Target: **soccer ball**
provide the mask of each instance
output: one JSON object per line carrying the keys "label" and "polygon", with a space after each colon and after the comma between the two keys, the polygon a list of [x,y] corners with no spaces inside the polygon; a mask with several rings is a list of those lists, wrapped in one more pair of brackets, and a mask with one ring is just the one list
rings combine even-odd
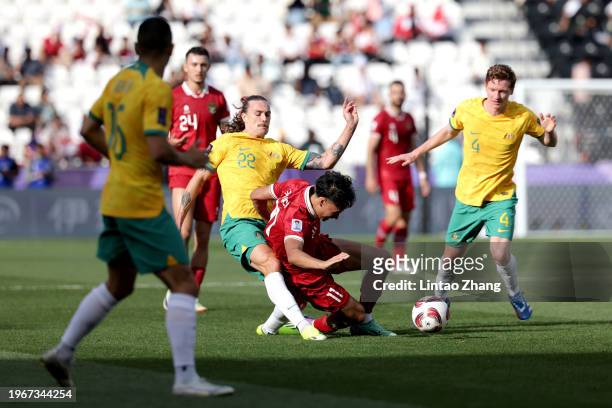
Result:
{"label": "soccer ball", "polygon": [[416,328],[422,332],[431,333],[441,331],[446,324],[450,316],[448,306],[444,300],[440,297],[434,296],[428,296],[420,299],[415,303],[412,312],[412,321]]}

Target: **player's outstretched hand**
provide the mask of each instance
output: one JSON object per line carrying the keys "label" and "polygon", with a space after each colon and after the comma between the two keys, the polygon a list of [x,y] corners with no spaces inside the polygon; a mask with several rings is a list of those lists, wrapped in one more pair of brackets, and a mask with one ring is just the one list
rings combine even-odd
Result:
{"label": "player's outstretched hand", "polygon": [[348,126],[357,126],[359,119],[357,108],[354,100],[345,97],[343,104],[343,116]]}
{"label": "player's outstretched hand", "polygon": [[168,137],[168,143],[172,146],[176,148],[179,148],[184,145],[187,140],[187,135],[185,135],[181,137],[176,138],[169,134]]}
{"label": "player's outstretched hand", "polygon": [[337,264],[349,258],[351,256],[345,252],[341,252],[341,253],[325,261],[325,270],[329,269],[333,267]]}
{"label": "player's outstretched hand", "polygon": [[197,149],[195,145],[184,152],[185,158],[187,162],[187,165],[194,168],[201,169],[205,167],[207,163],[207,155],[201,150]]}
{"label": "player's outstretched hand", "polygon": [[413,151],[403,154],[386,158],[387,165],[388,164],[394,164],[400,162],[403,167],[404,167],[416,161],[416,160],[419,156],[414,150]]}
{"label": "player's outstretched hand", "polygon": [[542,126],[547,133],[549,133],[553,131],[556,127],[557,122],[556,121],[556,117],[548,113],[544,116],[541,112],[540,115],[540,121]]}

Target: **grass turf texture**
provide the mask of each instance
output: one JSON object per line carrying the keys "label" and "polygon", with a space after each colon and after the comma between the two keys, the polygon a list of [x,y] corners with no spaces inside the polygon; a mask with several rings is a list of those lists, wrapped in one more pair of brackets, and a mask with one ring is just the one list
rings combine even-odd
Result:
{"label": "grass turf texture", "polygon": [[[272,310],[262,285],[239,268],[224,251],[219,242],[214,240],[202,300],[212,311],[198,318],[197,360],[200,373],[215,381],[236,385],[236,396],[207,400],[171,396],[172,366],[161,303],[164,290],[153,276],[140,276],[137,282],[141,287],[81,343],[74,372],[79,406],[166,406],[180,402],[184,406],[311,406],[394,406],[449,407],[532,406],[545,407],[608,406],[612,398],[612,309],[609,303],[533,303],[534,317],[526,323],[517,321],[508,302],[454,302],[449,326],[439,335],[423,335],[413,328],[410,319],[411,305],[394,303],[378,305],[375,316],[385,326],[401,334],[396,338],[349,337],[346,331],[325,342],[305,342],[293,336],[257,337],[254,330]],[[72,314],[87,291],[105,278],[105,266],[95,259],[95,240],[59,241],[0,241],[0,386],[51,386],[55,385],[36,361],[39,354],[57,342]],[[346,275],[340,279],[354,296],[358,294],[358,275]]]}

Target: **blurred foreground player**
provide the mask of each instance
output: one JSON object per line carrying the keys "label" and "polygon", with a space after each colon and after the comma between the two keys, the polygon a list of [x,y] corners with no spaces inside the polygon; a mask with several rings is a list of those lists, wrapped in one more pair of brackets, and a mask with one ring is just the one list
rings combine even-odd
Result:
{"label": "blurred foreground player", "polygon": [[[302,308],[308,301],[314,308],[331,313],[315,319],[313,324],[322,333],[327,334],[350,325],[351,335],[396,336],[393,332],[385,329],[372,318],[372,311],[382,291],[374,291],[374,280],[384,280],[385,275],[375,275],[372,270],[375,258],[388,258],[389,254],[384,250],[341,239],[332,238],[320,233],[320,222],[332,219],[337,219],[340,213],[354,204],[355,194],[350,177],[329,170],[315,182],[314,186],[303,180],[295,179],[258,188],[251,193],[251,199],[259,201],[276,200],[276,204],[269,218],[265,231],[266,238],[282,265],[287,285]],[[332,275],[350,271],[360,271],[367,270],[362,283],[361,302],[356,300],[340,285],[335,282]],[[287,321],[281,310],[275,308],[268,320],[257,328],[258,335],[274,335]]]}
{"label": "blurred foreground player", "polygon": [[[407,95],[402,81],[393,81],[389,86],[390,105],[378,113],[373,122],[368,147],[366,166],[366,190],[373,195],[379,188],[384,206],[384,218],[379,222],[374,243],[378,247],[383,247],[389,234],[394,234],[394,256],[401,256],[405,254],[405,246],[407,241],[411,212],[414,208],[414,190],[410,167],[404,168],[387,164],[385,158],[408,152],[414,148],[417,132],[414,121],[410,114],[401,110]],[[419,157],[416,161],[418,171],[421,195],[426,198],[430,192],[430,187],[427,177],[426,168],[423,158]]]}
{"label": "blurred foreground player", "polygon": [[[197,46],[188,50],[183,67],[185,81],[173,89],[173,98],[172,121],[168,138],[169,143],[182,152],[194,146],[203,151],[216,137],[217,128],[228,122],[230,116],[225,98],[221,92],[206,82],[207,73],[210,68],[210,56],[205,48]],[[211,227],[218,217],[221,189],[217,175],[213,174],[204,184],[200,193],[194,198],[195,204],[188,213],[182,226],[178,225],[181,198],[189,181],[195,172],[193,168],[186,166],[169,166],[168,170],[174,216],[188,251],[192,229],[195,222],[194,250],[191,259],[191,266],[197,286],[200,287],[204,278],[208,259],[208,250]],[[202,313],[208,309],[197,300],[195,312]],[[167,308],[168,292],[162,305]]]}
{"label": "blurred foreground player", "polygon": [[233,387],[211,384],[196,373],[194,353],[196,332],[195,303],[198,291],[188,264],[188,257],[178,230],[164,207],[161,164],[185,165],[197,168],[207,165],[207,157],[195,148],[180,153],[168,144],[167,138],[172,102],[171,88],[161,78],[173,49],[171,29],[164,18],[149,18],[139,26],[136,48],[139,58],[137,62],[123,69],[108,82],[102,95],[94,104],[82,126],[81,133],[90,144],[110,160],[110,174],[102,192],[100,204],[104,228],[99,238],[98,257],[108,264],[108,280],[95,288],[82,300],[65,331],[59,344],[42,356],[41,361],[61,386],[73,386],[70,369],[77,345],[110,311],[117,303],[132,293],[137,273],[153,273],[168,286],[171,292],[166,315],[166,324],[171,346],[175,370],[173,393],[202,396],[232,394]]}
{"label": "blurred foreground player", "polygon": [[[450,119],[450,124],[440,130],[420,146],[408,153],[388,158],[388,164],[400,163],[405,166],[415,161],[423,154],[455,137],[462,131],[464,136],[464,157],[456,188],[456,203],[451,216],[446,237],[446,244],[437,278],[437,283],[450,283],[453,278],[452,267],[454,259],[464,255],[468,246],[478,235],[484,225],[490,240],[490,250],[498,271],[507,289],[511,303],[519,320],[526,320],[530,318],[532,310],[519,287],[515,259],[511,252],[511,244],[514,228],[515,208],[517,200],[513,179],[513,170],[524,133],[534,137],[544,146],[552,147],[556,145],[556,118],[549,114],[537,116],[523,105],[509,100],[516,82],[516,76],[509,66],[499,64],[488,68],[485,80],[486,96],[464,100],[457,106]],[[448,300],[447,290],[438,289],[435,294]]]}

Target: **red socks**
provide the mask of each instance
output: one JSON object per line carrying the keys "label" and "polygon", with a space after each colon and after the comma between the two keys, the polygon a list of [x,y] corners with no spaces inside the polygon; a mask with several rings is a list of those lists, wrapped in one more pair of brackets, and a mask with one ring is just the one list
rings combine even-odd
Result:
{"label": "red socks", "polygon": [[200,287],[204,278],[206,272],[205,268],[200,268],[194,267],[192,269],[194,273],[194,279],[198,288]]}
{"label": "red socks", "polygon": [[392,226],[387,225],[385,219],[381,220],[377,229],[375,239],[375,246],[379,248],[383,247],[387,237],[393,228]]}
{"label": "red socks", "polygon": [[328,321],[328,317],[327,315],[323,315],[314,320],[313,324],[315,328],[317,328],[320,332],[325,334],[330,333],[336,331],[336,328],[330,325]]}
{"label": "red socks", "polygon": [[403,228],[395,229],[393,255],[396,256],[401,256],[405,255],[405,246],[407,238],[408,232],[406,227]]}

